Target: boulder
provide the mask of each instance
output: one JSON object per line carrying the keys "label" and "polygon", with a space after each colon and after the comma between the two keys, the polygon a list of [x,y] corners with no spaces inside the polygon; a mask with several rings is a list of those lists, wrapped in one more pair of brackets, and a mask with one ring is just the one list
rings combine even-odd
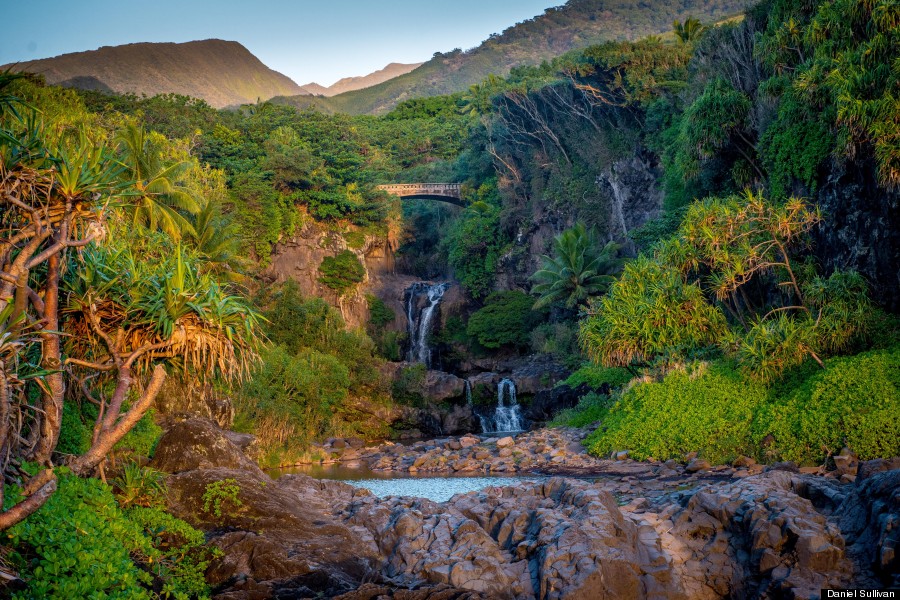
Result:
{"label": "boulder", "polygon": [[427,399],[433,402],[442,402],[449,399],[460,398],[465,395],[465,381],[455,375],[441,371],[429,370],[426,374],[424,385],[424,392]]}
{"label": "boulder", "polygon": [[238,434],[224,432],[216,423],[207,419],[192,418],[173,424],[161,437],[150,465],[154,468],[167,473],[178,473],[200,469],[220,468],[242,470],[255,475],[263,475],[257,464],[250,460],[232,438],[239,442],[247,441]]}
{"label": "boulder", "polygon": [[496,444],[498,448],[503,448],[510,447],[515,445],[515,440],[511,436],[507,436],[497,440]]}

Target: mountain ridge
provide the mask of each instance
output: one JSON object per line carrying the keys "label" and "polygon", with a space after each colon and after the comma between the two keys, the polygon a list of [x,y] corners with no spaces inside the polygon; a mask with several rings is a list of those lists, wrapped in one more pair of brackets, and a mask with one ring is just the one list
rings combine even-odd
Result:
{"label": "mountain ridge", "polygon": [[303,94],[303,88],[287,76],[268,67],[239,42],[212,38],[181,43],[169,42],[142,42],[112,46],[103,46],[97,49],[64,54],[54,57],[11,64],[1,67],[41,74],[49,84],[119,93],[144,94],[150,96],[167,92],[200,98],[217,109],[269,99],[278,96]]}
{"label": "mountain ridge", "polygon": [[631,40],[670,31],[674,20],[684,20],[692,16],[706,22],[715,22],[739,13],[756,0],[660,0],[649,13],[646,0],[569,0],[563,5],[546,9],[542,14],[509,27],[499,34],[493,34],[478,46],[464,52],[460,48],[444,53],[438,52],[428,61],[413,71],[367,88],[339,94],[326,99],[300,96],[290,97],[278,96],[273,101],[302,108],[313,107],[331,112],[344,112],[352,114],[380,114],[388,111],[404,100],[460,92],[491,74],[505,76],[511,67],[538,64],[567,52],[603,42]]}

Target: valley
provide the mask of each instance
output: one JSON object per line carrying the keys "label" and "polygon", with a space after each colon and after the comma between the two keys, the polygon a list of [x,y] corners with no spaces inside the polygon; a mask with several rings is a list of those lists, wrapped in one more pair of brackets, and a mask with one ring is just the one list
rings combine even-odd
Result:
{"label": "valley", "polygon": [[539,598],[819,598],[822,589],[896,588],[900,583],[900,199],[898,10],[890,0],[620,2],[570,0],[464,51],[439,52],[424,64],[401,64],[330,87],[301,86],[267,67],[236,41],[126,45],[21,64],[0,77],[0,447],[4,472],[0,589],[12,598]]}

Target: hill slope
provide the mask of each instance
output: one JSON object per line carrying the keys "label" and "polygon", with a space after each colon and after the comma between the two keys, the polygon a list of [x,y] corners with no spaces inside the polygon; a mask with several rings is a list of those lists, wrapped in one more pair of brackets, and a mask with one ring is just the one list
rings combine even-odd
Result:
{"label": "hill slope", "polygon": [[101,48],[97,50],[60,55],[56,57],[20,63],[12,66],[15,70],[42,74],[48,83],[72,87],[127,93],[154,95],[164,93],[176,93],[200,98],[217,108],[269,99],[275,96],[302,94],[304,90],[288,77],[269,68],[238,42],[211,39],[184,43],[140,43]]}
{"label": "hill slope", "polygon": [[[742,11],[754,0],[659,0],[651,4],[644,0],[570,0],[563,6],[549,9],[535,18],[521,22],[490,38],[475,48],[464,52],[457,50],[447,53],[438,53],[430,60],[411,72],[375,86],[334,96],[326,104],[328,110],[356,114],[385,112],[401,101],[411,98],[452,93],[464,90],[491,74],[506,75],[511,67],[526,64],[537,64],[571,50],[606,41],[634,39],[670,31],[674,20],[694,16],[705,22],[715,21]],[[303,107],[323,103],[305,98],[279,98],[275,101]]]}
{"label": "hill slope", "polygon": [[[390,63],[384,68],[363,76],[349,77],[343,78],[319,93],[328,97],[343,93],[367,88],[384,82],[412,71],[424,63],[414,63],[410,64],[398,63]],[[311,84],[302,87],[308,89],[318,84]]]}

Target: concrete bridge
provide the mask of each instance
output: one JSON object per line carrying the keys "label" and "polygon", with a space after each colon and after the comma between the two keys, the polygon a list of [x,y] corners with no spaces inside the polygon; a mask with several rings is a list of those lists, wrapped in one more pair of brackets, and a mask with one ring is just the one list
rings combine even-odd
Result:
{"label": "concrete bridge", "polygon": [[465,205],[461,197],[461,184],[457,183],[408,183],[406,184],[397,184],[379,185],[378,188],[385,191],[390,194],[406,199],[427,199],[441,201],[456,205],[461,207]]}

